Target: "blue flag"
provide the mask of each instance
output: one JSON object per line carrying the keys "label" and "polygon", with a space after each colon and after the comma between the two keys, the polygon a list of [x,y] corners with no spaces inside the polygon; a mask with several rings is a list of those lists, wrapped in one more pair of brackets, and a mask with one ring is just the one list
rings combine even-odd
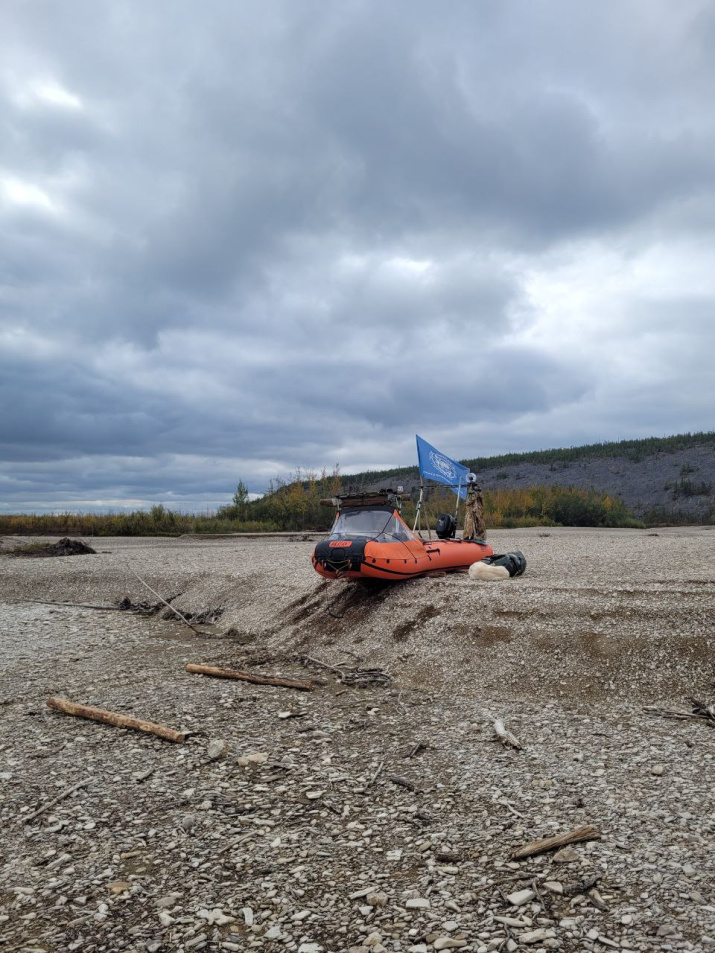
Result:
{"label": "blue flag", "polygon": [[418,435],[416,435],[417,451],[421,478],[449,486],[462,499],[466,499],[466,488],[469,469],[458,463],[440,452]]}

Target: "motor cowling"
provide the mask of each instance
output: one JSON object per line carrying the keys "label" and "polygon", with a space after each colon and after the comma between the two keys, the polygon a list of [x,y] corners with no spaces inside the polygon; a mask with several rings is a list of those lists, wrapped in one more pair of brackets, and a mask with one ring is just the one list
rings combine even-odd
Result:
{"label": "motor cowling", "polygon": [[511,577],[518,576],[524,573],[526,566],[526,559],[523,553],[519,551],[513,551],[513,552],[486,557],[483,561],[488,564],[506,567]]}
{"label": "motor cowling", "polygon": [[452,539],[456,537],[457,521],[455,516],[451,514],[441,514],[438,519],[436,525],[436,535],[441,539]]}

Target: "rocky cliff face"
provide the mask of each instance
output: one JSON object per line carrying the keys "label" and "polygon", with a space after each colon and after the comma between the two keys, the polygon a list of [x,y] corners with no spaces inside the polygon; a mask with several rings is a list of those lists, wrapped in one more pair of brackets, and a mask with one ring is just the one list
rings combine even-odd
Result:
{"label": "rocky cliff face", "polygon": [[486,488],[526,486],[536,484],[567,486],[596,490],[620,497],[638,517],[662,511],[664,518],[705,521],[715,509],[715,450],[708,447],[694,447],[672,453],[659,453],[636,462],[625,457],[618,457],[585,459],[566,464],[544,464],[524,463],[503,467],[481,469],[478,473],[480,483]]}
{"label": "rocky cliff face", "polygon": [[[483,489],[513,488],[541,485],[570,486],[604,492],[622,499],[635,515],[659,522],[706,522],[715,518],[715,447],[703,445],[671,452],[658,452],[637,461],[619,455],[585,458],[570,462],[546,463],[525,461],[494,466],[482,466],[475,471]],[[392,483],[399,481],[407,492],[420,484],[416,468],[393,478]],[[385,479],[378,481],[380,486],[386,485]]]}

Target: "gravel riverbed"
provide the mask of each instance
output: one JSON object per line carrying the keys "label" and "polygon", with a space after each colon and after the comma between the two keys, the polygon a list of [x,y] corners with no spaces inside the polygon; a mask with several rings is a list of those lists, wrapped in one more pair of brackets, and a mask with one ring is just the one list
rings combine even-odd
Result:
{"label": "gravel riverbed", "polygon": [[[671,720],[643,711],[649,704],[689,712],[691,695],[712,701],[715,592],[715,529],[651,531],[529,530],[493,532],[489,539],[498,551],[521,548],[529,561],[524,578],[480,584],[463,575],[425,579],[381,589],[323,581],[311,570],[309,537],[91,540],[97,555],[22,560],[0,553],[0,824],[0,951],[266,950],[296,953],[560,950],[715,950],[714,808],[715,727],[702,720]],[[60,714],[45,706],[53,693],[190,732],[184,745]],[[187,661],[320,680],[312,693],[187,674]],[[594,824],[601,837],[517,862],[509,855],[528,841]],[[198,625],[199,635],[174,619],[116,610],[119,600],[156,602],[135,572]],[[353,687],[305,657],[335,666],[379,667],[393,678],[388,686]],[[485,711],[503,719],[524,750],[501,747]],[[82,781],[86,783],[33,819],[30,815]]]}

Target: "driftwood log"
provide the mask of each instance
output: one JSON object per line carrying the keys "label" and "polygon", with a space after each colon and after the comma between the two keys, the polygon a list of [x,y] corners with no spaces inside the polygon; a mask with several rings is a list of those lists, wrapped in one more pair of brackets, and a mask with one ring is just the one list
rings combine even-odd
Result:
{"label": "driftwood log", "polygon": [[304,691],[312,691],[314,686],[312,682],[308,681],[269,676],[260,676],[246,671],[226,669],[217,667],[190,663],[185,666],[185,670],[192,674],[199,674],[219,678],[225,678],[239,680],[257,684],[289,688]]}
{"label": "driftwood log", "polygon": [[47,704],[50,708],[66,714],[104,723],[117,727],[134,730],[155,735],[165,740],[177,743],[184,743],[188,734],[155,723],[102,709],[77,703],[57,696],[53,696],[48,699]]}
{"label": "driftwood log", "polygon": [[511,856],[515,861],[533,856],[574,843],[597,839],[601,836],[593,825],[587,825],[571,832],[561,835],[556,835],[531,842],[512,852]]}

